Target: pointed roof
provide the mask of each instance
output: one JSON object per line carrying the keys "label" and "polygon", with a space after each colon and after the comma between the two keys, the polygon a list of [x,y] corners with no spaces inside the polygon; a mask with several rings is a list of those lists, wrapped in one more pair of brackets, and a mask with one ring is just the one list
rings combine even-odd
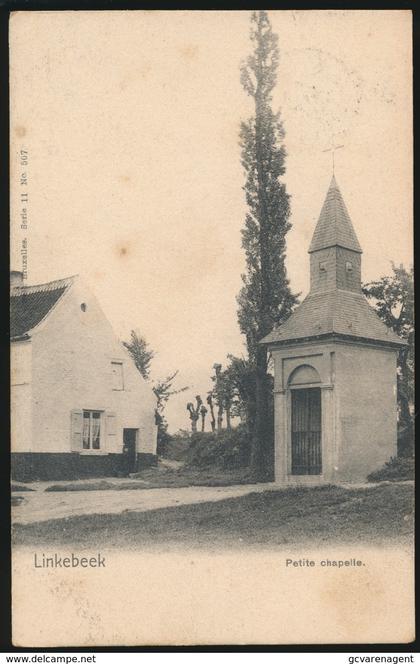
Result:
{"label": "pointed roof", "polygon": [[332,335],[374,341],[389,345],[406,345],[406,341],[402,339],[383,323],[375,311],[369,304],[363,294],[344,290],[336,289],[328,292],[309,294],[300,305],[283,324],[276,328],[259,343],[269,344],[302,340],[308,338],[326,337]]}
{"label": "pointed roof", "polygon": [[10,335],[12,340],[24,337],[46,317],[66,291],[70,288],[74,281],[75,276],[43,284],[28,286],[17,286],[11,288],[10,299]]}
{"label": "pointed roof", "polygon": [[333,246],[339,246],[362,254],[362,250],[357,238],[349,215],[346,208],[341,192],[333,175],[314,233],[308,252],[311,253],[318,250]]}

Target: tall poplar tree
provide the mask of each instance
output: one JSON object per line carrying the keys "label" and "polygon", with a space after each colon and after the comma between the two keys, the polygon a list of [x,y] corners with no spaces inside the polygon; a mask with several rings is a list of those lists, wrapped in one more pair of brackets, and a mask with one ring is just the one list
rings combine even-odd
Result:
{"label": "tall poplar tree", "polygon": [[252,13],[250,38],[253,45],[253,50],[241,67],[241,82],[246,92],[254,101],[254,113],[249,119],[241,124],[240,134],[241,160],[246,176],[244,188],[248,209],[242,234],[242,243],[246,256],[246,273],[242,275],[243,286],[238,297],[238,319],[241,331],[246,337],[249,359],[255,370],[255,421],[252,439],[251,463],[256,475],[269,480],[273,474],[273,419],[271,390],[272,382],[268,373],[268,356],[266,348],[257,343],[270,331],[289,316],[297,300],[290,289],[285,266],[286,235],[291,227],[289,199],[285,185],[280,179],[284,174],[286,151],[283,143],[285,135],[279,112],[272,111],[272,92],[276,83],[279,54],[277,35],[273,33],[269,19],[265,10]]}

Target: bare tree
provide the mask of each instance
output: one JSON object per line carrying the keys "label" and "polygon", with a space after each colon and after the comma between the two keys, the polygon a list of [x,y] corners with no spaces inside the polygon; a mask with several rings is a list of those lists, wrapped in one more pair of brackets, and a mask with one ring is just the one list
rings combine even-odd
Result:
{"label": "bare tree", "polygon": [[197,433],[197,422],[199,418],[200,414],[200,409],[202,405],[202,400],[199,394],[194,398],[196,398],[196,406],[191,402],[187,403],[187,410],[189,411],[191,423],[191,427],[192,433]]}
{"label": "bare tree", "polygon": [[215,432],[216,428],[216,421],[214,411],[213,397],[212,392],[209,392],[207,396],[207,397],[206,401],[209,406],[210,410],[211,418],[210,422],[212,431]]}
{"label": "bare tree", "polygon": [[204,432],[205,430],[205,418],[208,411],[208,410],[204,405],[201,405],[200,412],[202,422],[202,426],[201,431]]}

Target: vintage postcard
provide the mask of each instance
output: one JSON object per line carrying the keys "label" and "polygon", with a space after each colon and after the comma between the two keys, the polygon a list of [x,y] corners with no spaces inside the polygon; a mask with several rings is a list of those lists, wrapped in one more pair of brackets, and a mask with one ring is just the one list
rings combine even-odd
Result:
{"label": "vintage postcard", "polygon": [[410,11],[21,11],[10,18],[11,174],[11,327],[13,586],[13,643],[25,647],[257,644],[410,643],[414,638],[413,516],[414,471],[412,197],[412,19]]}

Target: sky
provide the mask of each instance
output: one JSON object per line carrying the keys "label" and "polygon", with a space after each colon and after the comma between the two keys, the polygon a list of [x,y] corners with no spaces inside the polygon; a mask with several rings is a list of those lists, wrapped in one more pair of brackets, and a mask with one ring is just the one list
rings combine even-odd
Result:
{"label": "sky", "polygon": [[[209,390],[213,363],[225,364],[227,353],[242,355],[246,350],[238,328],[236,299],[245,265],[240,234],[246,211],[238,134],[241,123],[253,110],[239,80],[239,65],[249,52],[249,12],[151,11],[16,12],[11,19],[11,79],[12,269],[21,269],[20,245],[24,234],[28,241],[28,284],[41,283],[78,273],[85,278],[119,337],[127,340],[131,329],[139,330],[155,351],[152,380],[179,370],[177,386],[190,389],[168,402],[167,414],[171,431],[190,426],[185,402]],[[409,264],[412,260],[412,177],[411,12],[402,11],[303,11],[269,11],[273,29],[279,35],[280,61],[272,107],[281,110],[287,153],[285,182],[291,198],[292,228],[287,237],[287,267],[293,291],[307,294],[309,275],[308,247],[331,177],[331,154],[324,152],[334,141],[345,146],[336,152],[335,173],[363,251],[362,277],[365,282],[391,272],[391,262]],[[28,150],[28,230],[20,229],[19,155],[21,150]]]}

